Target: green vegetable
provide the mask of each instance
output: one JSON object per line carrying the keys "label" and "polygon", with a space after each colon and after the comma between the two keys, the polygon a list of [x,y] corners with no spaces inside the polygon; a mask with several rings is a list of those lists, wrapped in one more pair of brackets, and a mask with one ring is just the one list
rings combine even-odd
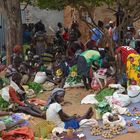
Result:
{"label": "green vegetable", "polygon": [[100,104],[95,105],[95,109],[99,112],[101,116],[107,112],[111,112],[111,110],[112,110],[110,106],[107,102],[103,101],[99,103]]}
{"label": "green vegetable", "polygon": [[97,92],[97,95],[95,97],[98,102],[102,102],[105,98],[107,96],[112,96],[115,90],[111,88],[106,88],[102,89],[101,92],[100,90],[98,94]]}
{"label": "green vegetable", "polygon": [[38,93],[42,90],[42,86],[39,84],[35,82],[30,82],[28,83],[29,89],[32,89],[36,92],[34,93]]}
{"label": "green vegetable", "polygon": [[71,67],[69,76],[68,77],[66,81],[68,83],[70,84],[68,85],[78,84],[76,83],[81,83],[81,78],[82,80],[81,76],[77,75],[78,76],[72,77],[71,74],[72,72],[76,72],[77,74],[77,65],[75,65]]}
{"label": "green vegetable", "polygon": [[3,99],[1,95],[0,98],[0,107],[1,109],[5,109],[9,107],[7,106],[11,105]]}

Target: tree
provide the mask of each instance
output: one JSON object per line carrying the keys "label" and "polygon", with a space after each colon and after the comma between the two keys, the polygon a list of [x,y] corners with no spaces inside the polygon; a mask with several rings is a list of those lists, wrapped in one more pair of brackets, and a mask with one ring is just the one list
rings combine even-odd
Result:
{"label": "tree", "polygon": [[[131,24],[132,24],[140,19],[140,1],[138,0],[113,0],[111,4],[108,4],[109,7],[107,8],[110,9],[112,11],[116,13],[117,22],[117,26],[120,33],[122,32],[123,34],[126,30],[126,27]],[[115,9],[117,10],[114,10]]]}
{"label": "tree", "polygon": [[11,62],[11,58],[12,48],[17,44],[21,44],[22,42],[22,34],[21,29],[22,29],[21,25],[21,21],[20,6],[20,1],[18,0],[0,0],[0,12],[4,15],[6,23],[6,56],[7,64],[10,64]]}

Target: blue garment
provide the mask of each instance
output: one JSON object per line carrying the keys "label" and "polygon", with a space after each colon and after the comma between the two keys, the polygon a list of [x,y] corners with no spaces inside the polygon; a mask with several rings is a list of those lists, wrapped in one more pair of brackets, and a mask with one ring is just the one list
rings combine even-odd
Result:
{"label": "blue garment", "polygon": [[29,44],[31,41],[31,33],[29,31],[25,31],[24,33],[23,31],[23,44]]}
{"label": "blue garment", "polygon": [[64,128],[66,129],[70,128],[77,129],[80,127],[79,124],[79,123],[76,119],[72,119],[63,123],[65,124]]}
{"label": "blue garment", "polygon": [[93,28],[91,31],[93,34],[91,38],[91,40],[97,41],[101,39],[103,34],[102,35],[102,30],[101,32],[99,28]]}

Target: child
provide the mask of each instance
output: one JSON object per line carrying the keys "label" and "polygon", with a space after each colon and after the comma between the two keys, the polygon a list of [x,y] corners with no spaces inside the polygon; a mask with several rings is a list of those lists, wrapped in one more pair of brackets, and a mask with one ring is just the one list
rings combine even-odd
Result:
{"label": "child", "polygon": [[46,112],[47,120],[53,122],[54,122],[57,127],[61,127],[66,128],[64,129],[71,128],[75,129],[79,128],[79,122],[83,119],[90,119],[92,117],[93,113],[92,108],[89,108],[89,109],[85,115],[80,117],[75,116],[77,115],[71,116],[70,116],[63,112],[61,104],[64,100],[65,92],[63,88],[55,88],[52,92],[52,93],[48,99],[48,108]]}

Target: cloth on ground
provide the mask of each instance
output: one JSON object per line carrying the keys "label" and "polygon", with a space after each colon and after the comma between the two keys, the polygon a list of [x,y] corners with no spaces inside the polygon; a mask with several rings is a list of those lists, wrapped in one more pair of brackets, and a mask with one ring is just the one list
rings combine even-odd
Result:
{"label": "cloth on ground", "polygon": [[[34,140],[34,135],[32,130],[30,129],[32,128],[27,127],[23,126],[25,127],[18,128],[14,130],[8,131],[10,132],[2,132],[2,139],[5,140],[19,140],[20,137],[20,140],[26,140],[24,139],[28,140],[26,139]],[[16,139],[15,137],[16,135]]]}
{"label": "cloth on ground", "polygon": [[98,104],[98,102],[95,98],[95,95],[93,94],[89,94],[91,95],[88,95],[82,99],[81,104]]}
{"label": "cloth on ground", "polygon": [[46,102],[46,101],[36,98],[32,98],[34,99],[28,99],[29,103],[35,103],[33,104],[38,105],[45,106]]}

